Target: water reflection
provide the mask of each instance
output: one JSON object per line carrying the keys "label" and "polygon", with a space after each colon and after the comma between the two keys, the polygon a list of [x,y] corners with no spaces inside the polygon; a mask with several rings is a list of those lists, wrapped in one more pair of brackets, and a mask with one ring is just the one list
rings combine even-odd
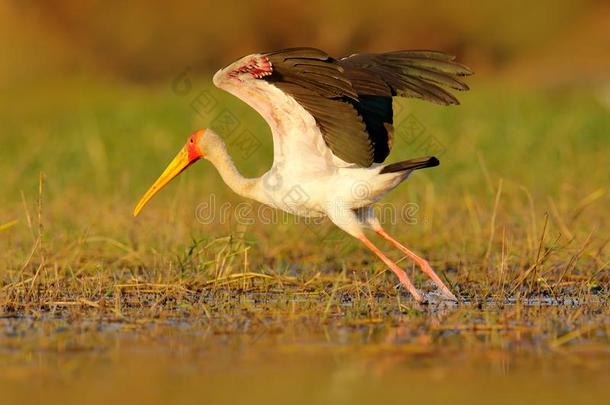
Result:
{"label": "water reflection", "polygon": [[523,401],[542,403],[607,399],[610,374],[610,346],[608,342],[608,312],[601,303],[599,308],[549,305],[485,307],[477,308],[467,306],[431,308],[422,312],[386,314],[382,317],[330,317],[322,322],[319,316],[284,315],[238,311],[221,319],[142,319],[135,316],[119,319],[79,319],[68,316],[57,319],[5,318],[0,320],[0,387],[5,403],[36,401],[69,403],[127,401],[154,403],[227,402],[267,403],[276,402],[308,403],[387,402],[403,403],[411,401],[469,403],[485,402],[504,403]]}

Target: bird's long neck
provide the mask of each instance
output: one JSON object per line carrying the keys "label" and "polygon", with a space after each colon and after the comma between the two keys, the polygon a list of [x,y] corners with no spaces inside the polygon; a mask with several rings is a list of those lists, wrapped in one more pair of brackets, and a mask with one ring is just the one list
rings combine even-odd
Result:
{"label": "bird's long neck", "polygon": [[206,157],[216,168],[225,183],[236,193],[244,197],[251,198],[255,198],[255,187],[258,179],[252,178],[247,178],[241,175],[228,152],[224,143],[220,139],[220,141],[213,151],[208,153]]}

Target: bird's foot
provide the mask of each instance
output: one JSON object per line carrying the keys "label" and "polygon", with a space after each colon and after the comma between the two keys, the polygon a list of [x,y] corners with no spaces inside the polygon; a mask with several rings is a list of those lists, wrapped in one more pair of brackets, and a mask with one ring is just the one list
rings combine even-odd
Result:
{"label": "bird's foot", "polygon": [[426,260],[420,259],[422,260],[417,262],[423,272],[428,275],[440,291],[441,295],[448,300],[457,302],[458,300],[457,298],[443,282],[433,270],[429,264]]}

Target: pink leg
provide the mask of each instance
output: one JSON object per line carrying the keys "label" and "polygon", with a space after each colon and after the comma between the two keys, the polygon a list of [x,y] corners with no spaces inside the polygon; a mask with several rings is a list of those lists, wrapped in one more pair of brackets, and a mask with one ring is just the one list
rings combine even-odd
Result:
{"label": "pink leg", "polygon": [[413,252],[393,238],[382,229],[379,229],[375,231],[381,236],[392,244],[417,263],[423,272],[428,275],[441,291],[443,295],[449,299],[457,301],[457,299],[453,293],[446,286],[434,271],[426,260],[418,256]]}
{"label": "pink leg", "polygon": [[394,262],[386,256],[374,245],[363,235],[358,238],[373,252],[397,275],[401,283],[412,295],[418,303],[422,303],[423,298],[411,282],[406,273]]}

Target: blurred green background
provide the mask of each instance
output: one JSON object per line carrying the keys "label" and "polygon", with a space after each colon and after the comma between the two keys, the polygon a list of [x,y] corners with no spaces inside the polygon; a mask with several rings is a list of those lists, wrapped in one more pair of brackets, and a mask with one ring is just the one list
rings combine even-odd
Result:
{"label": "blurred green background", "polygon": [[[533,194],[538,215],[554,209],[557,218],[568,215],[583,224],[583,232],[589,232],[591,224],[606,225],[607,218],[598,212],[588,217],[571,213],[583,204],[606,202],[607,172],[602,170],[610,141],[610,5],[604,1],[481,1],[459,2],[401,1],[352,2],[348,1],[269,1],[249,2],[177,0],[170,2],[136,0],[109,5],[107,1],[28,1],[4,0],[0,4],[0,225],[19,219],[19,224],[2,237],[4,263],[14,270],[28,254],[31,243],[28,216],[35,217],[40,171],[46,175],[44,216],[47,230],[54,238],[69,234],[55,248],[80,233],[105,235],[137,247],[160,237],[154,217],[171,226],[170,243],[188,240],[193,231],[219,236],[234,230],[234,223],[193,227],[193,208],[212,192],[232,203],[238,202],[210,167],[190,171],[147,206],[143,218],[134,222],[130,215],[134,203],[193,130],[210,125],[217,115],[229,109],[264,145],[249,159],[241,159],[234,149],[238,166],[248,175],[260,175],[271,165],[272,147],[266,124],[244,104],[209,85],[213,72],[245,54],[291,46],[315,46],[337,56],[358,52],[429,48],[451,52],[477,73],[469,81],[472,91],[458,95],[463,105],[450,109],[415,100],[401,100],[406,107],[396,119],[398,125],[406,114],[413,114],[447,149],[441,168],[414,176],[410,186],[392,195],[389,200],[425,202],[436,215],[428,225],[405,230],[421,237],[452,219],[451,212],[477,212],[481,219],[464,238],[480,234],[491,214],[498,179],[507,179],[503,192],[517,195],[519,209],[530,206],[520,187]],[[270,247],[283,229],[260,226],[252,228]],[[218,107],[202,114],[193,107],[202,91],[214,99]],[[420,242],[453,251],[450,234]],[[413,156],[418,152],[398,144],[389,160]],[[518,223],[517,208],[509,205],[506,220]],[[189,80],[187,91],[176,91],[176,81]],[[467,208],[462,197],[469,192],[475,204]],[[553,223],[575,235],[569,224]],[[296,240],[284,246],[290,251]]]}

